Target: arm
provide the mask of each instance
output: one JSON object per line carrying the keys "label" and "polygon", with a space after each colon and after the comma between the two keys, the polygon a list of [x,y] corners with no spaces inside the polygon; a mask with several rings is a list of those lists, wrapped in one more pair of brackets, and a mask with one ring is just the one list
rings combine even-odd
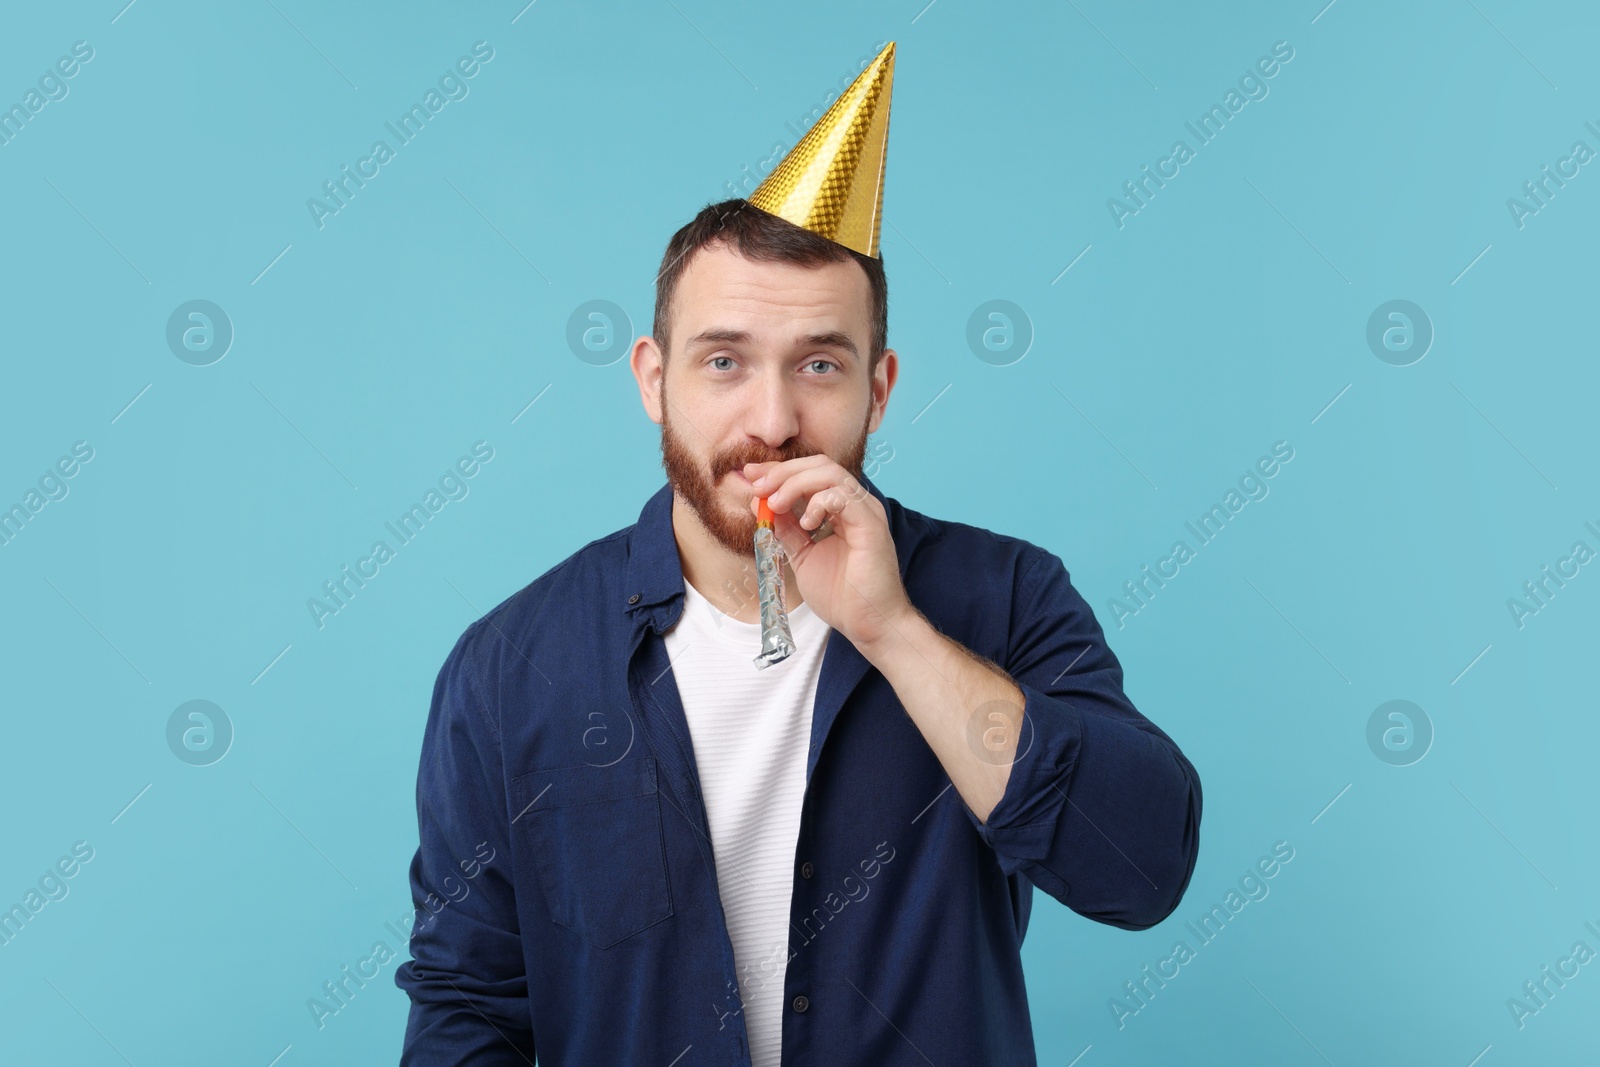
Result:
{"label": "arm", "polygon": [[535,1049],[528,1009],[526,976],[510,878],[511,861],[498,729],[482,700],[464,651],[468,635],[463,633],[440,670],[425,731],[417,783],[417,799],[420,845],[410,867],[411,892],[417,912],[410,947],[413,958],[396,969],[395,982],[410,995],[411,1006],[401,1058],[402,1066],[444,1064],[492,1067],[533,1064]]}
{"label": "arm", "polygon": [[1013,589],[1010,643],[1004,671],[939,633],[917,612],[902,616],[877,646],[860,650],[885,676],[947,770],[981,838],[994,849],[1005,874],[1024,873],[1032,883],[1084,916],[1125,929],[1147,929],[1172,914],[1188,884],[1197,855],[1202,796],[1197,772],[1170,738],[1135,709],[1122,690],[1122,670],[1091,610],[1073,587],[1061,559],[1040,549]]}

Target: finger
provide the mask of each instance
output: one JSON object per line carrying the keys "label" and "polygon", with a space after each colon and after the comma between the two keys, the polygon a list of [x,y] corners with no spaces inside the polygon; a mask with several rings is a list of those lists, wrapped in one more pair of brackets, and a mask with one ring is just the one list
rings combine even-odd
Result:
{"label": "finger", "polygon": [[[773,530],[792,562],[805,555],[807,548],[831,535],[834,530],[824,521],[822,528],[809,530],[800,526],[799,521],[800,516],[789,512],[775,511]],[[761,498],[751,497],[751,511],[759,516],[759,502]]]}
{"label": "finger", "polygon": [[806,531],[808,536],[824,523],[842,512],[849,503],[848,494],[841,487],[835,486],[823,490],[809,498],[797,519],[800,527]]}
{"label": "finger", "polygon": [[819,541],[832,533],[883,526],[887,518],[881,505],[864,491],[854,491],[860,483],[826,485],[815,493],[801,500],[789,512],[814,541]]}
{"label": "finger", "polygon": [[[888,533],[886,519],[881,509],[848,500],[842,491],[825,490],[821,497],[787,514],[798,535],[805,538],[807,548],[818,547],[825,541],[832,542],[839,534],[847,548],[872,544]],[[844,507],[835,509],[839,500],[844,500]],[[836,493],[832,500],[825,499],[830,492]]]}
{"label": "finger", "polygon": [[768,489],[774,488],[793,472],[828,463],[832,461],[824,454],[819,453],[791,460],[777,461],[768,461],[746,464],[741,469],[747,478],[754,481],[765,475],[770,475]]}
{"label": "finger", "polygon": [[787,513],[775,512],[774,533],[782,545],[791,566],[797,570],[804,562],[813,544],[807,531],[800,527],[795,517]]}
{"label": "finger", "polygon": [[844,468],[830,459],[825,464],[783,473],[780,484],[771,484],[778,481],[777,473],[761,478],[756,492],[767,496],[774,511],[791,511],[799,504],[802,497],[812,497],[830,488],[838,487],[847,495],[854,493],[860,484]]}
{"label": "finger", "polygon": [[[807,536],[808,540],[813,543],[819,542],[834,534],[832,524],[825,518],[821,523],[808,531],[802,530]],[[760,511],[759,502],[761,498],[752,496],[750,500],[750,511],[759,518]],[[789,519],[798,525],[798,520],[789,512],[775,512],[774,515]]]}

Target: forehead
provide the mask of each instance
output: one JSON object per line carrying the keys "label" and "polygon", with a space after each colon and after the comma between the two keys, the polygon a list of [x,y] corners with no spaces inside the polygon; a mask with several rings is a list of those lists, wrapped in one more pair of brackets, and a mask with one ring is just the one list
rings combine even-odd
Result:
{"label": "forehead", "polygon": [[864,348],[869,330],[870,294],[866,274],[852,258],[816,266],[750,260],[718,242],[694,253],[679,280],[673,303],[673,337],[691,337],[703,328],[736,328],[772,338],[835,328],[853,335]]}

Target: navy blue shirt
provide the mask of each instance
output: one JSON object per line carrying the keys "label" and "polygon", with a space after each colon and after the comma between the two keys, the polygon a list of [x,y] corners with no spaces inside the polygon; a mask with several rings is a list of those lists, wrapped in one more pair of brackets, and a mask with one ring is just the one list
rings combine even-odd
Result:
{"label": "navy blue shirt", "polygon": [[[830,631],[815,700],[793,877],[788,961],[736,971],[690,733],[661,637],[683,614],[684,586],[668,484],[650,497],[636,524],[590,543],[469,625],[447,656],[434,687],[417,782],[420,845],[409,871],[418,921],[395,983],[411,996],[402,1065],[548,1065],[750,1065],[738,978],[782,987],[784,1065],[1032,1065],[1036,1062],[1020,952],[1036,887],[1086,918],[1134,931],[1155,925],[1176,908],[1196,864],[1202,797],[1198,774],[1174,742],[1128,701],[1119,662],[1059,557],[1024,540],[913,512],[861,479],[885,507],[908,597],[939,631],[1008,671],[1025,696],[1025,719],[1003,796],[984,822],[968,807],[885,677],[838,631]],[[974,715],[975,759],[988,723]]]}

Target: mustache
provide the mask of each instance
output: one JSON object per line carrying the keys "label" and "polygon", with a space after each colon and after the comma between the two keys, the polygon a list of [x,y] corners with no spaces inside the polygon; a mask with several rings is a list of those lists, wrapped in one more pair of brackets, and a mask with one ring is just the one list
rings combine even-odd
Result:
{"label": "mustache", "polygon": [[778,462],[819,454],[819,450],[801,444],[796,446],[773,451],[757,449],[742,450],[731,454],[713,466],[713,471],[717,477],[733,471],[741,471],[747,463]]}

